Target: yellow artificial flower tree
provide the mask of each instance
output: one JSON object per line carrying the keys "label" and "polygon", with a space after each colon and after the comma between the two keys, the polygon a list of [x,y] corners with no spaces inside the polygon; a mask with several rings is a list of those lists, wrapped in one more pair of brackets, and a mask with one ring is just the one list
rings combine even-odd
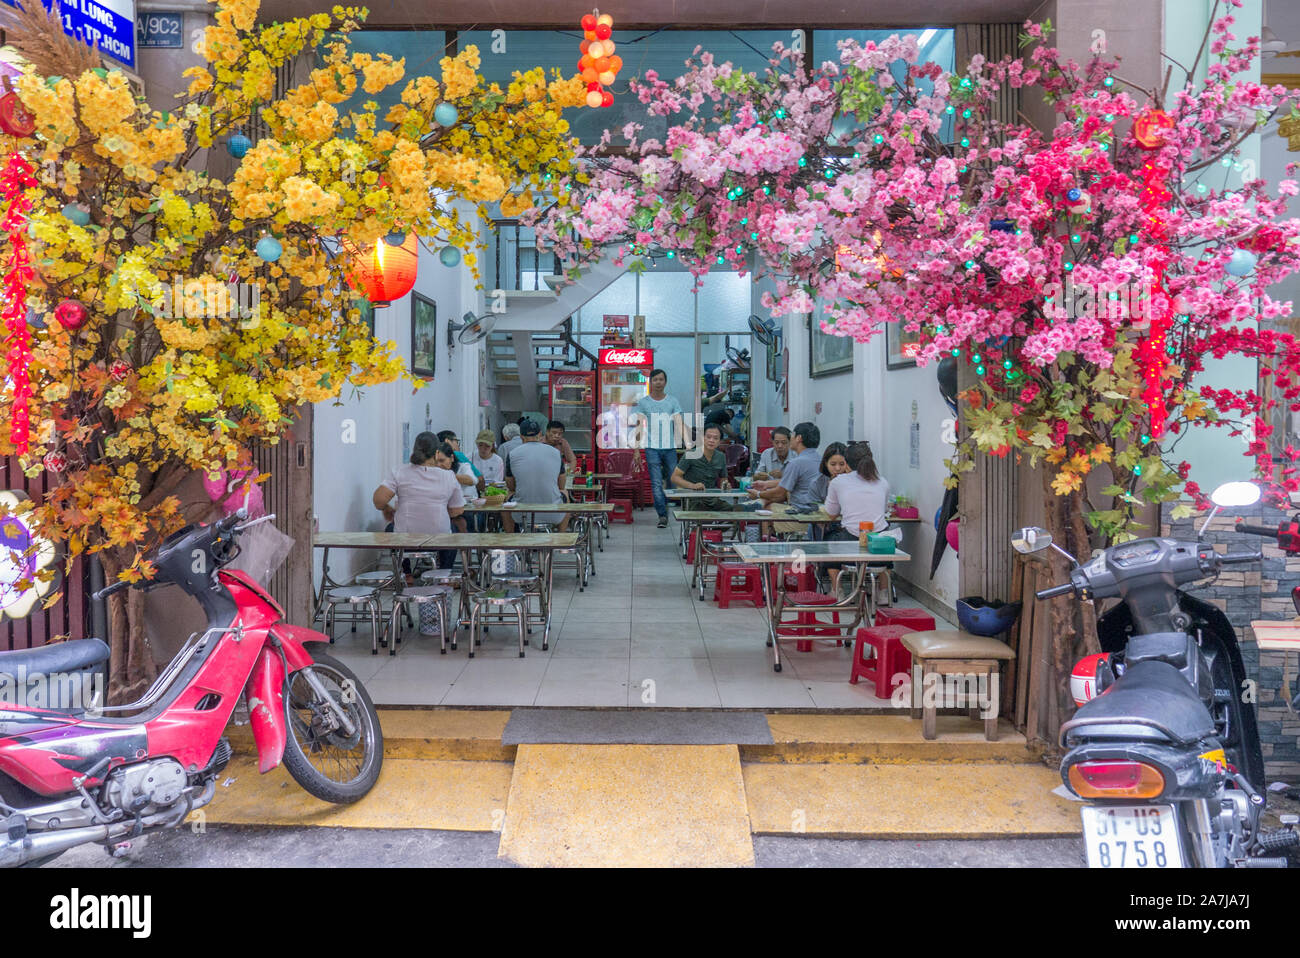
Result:
{"label": "yellow artificial flower tree", "polygon": [[[533,192],[576,172],[573,146],[562,110],[583,104],[583,81],[533,69],[503,89],[483,82],[474,46],[441,60],[439,76],[407,77],[403,60],[350,52],[348,37],[365,19],[365,9],[345,8],[273,25],[257,25],[258,0],[219,0],[203,46],[206,66],[188,70],[189,90],[168,112],[157,112],[136,95],[122,73],[102,68],[95,53],[64,44],[69,63],[56,62],[41,13],[26,13],[9,39],[34,64],[16,86],[36,125],[34,136],[2,144],[23,154],[37,171],[29,229],[35,273],[28,303],[46,322],[32,333],[31,449],[21,458],[29,476],[48,469],[57,486],[34,511],[46,535],[66,545],[68,561],[86,552],[100,555],[110,580],[147,578],[154,572],[142,556],[186,520],[175,492],[188,474],[250,467],[250,443],[278,441],[297,407],[407,375],[393,343],[375,343],[353,304],[344,250],[371,247],[391,234],[413,232],[428,244],[460,247],[473,268],[477,224],[459,216],[452,202],[498,203],[513,216],[530,206]],[[140,593],[132,589],[113,598],[111,698],[129,701],[156,672],[145,637]],[[226,182],[204,169],[205,150],[225,152],[233,137],[263,129]],[[320,64],[302,83],[276,98],[276,71],[317,50]],[[401,83],[401,102],[382,115],[372,101],[357,112],[339,112],[358,89],[373,96]],[[13,395],[0,394],[0,455],[17,452],[10,429]],[[56,321],[56,308],[69,299],[86,307],[89,320],[72,331]],[[253,284],[260,294],[255,311],[222,294],[230,282]]]}

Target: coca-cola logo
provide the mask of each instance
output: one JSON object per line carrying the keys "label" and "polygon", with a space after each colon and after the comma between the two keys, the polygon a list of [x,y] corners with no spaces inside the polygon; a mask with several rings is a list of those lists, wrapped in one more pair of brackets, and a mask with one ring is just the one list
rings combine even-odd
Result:
{"label": "coca-cola logo", "polygon": [[601,352],[600,361],[603,365],[646,365],[650,363],[650,349],[608,349]]}

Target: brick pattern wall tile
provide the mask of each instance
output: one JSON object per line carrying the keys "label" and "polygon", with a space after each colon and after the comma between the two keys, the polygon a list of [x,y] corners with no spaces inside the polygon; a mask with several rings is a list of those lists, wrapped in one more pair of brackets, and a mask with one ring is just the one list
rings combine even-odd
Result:
{"label": "brick pattern wall tile", "polygon": [[[1300,717],[1290,712],[1283,684],[1287,671],[1284,653],[1260,653],[1248,624],[1253,620],[1294,618],[1295,612],[1290,591],[1300,583],[1300,558],[1288,558],[1280,548],[1257,536],[1236,534],[1234,527],[1237,517],[1256,525],[1275,526],[1295,510],[1285,511],[1261,503],[1255,506],[1222,511],[1208,527],[1204,538],[1220,552],[1239,552],[1262,548],[1264,559],[1259,569],[1239,568],[1221,575],[1212,585],[1196,589],[1192,594],[1223,610],[1238,633],[1243,660],[1249,678],[1257,684],[1257,712],[1268,781],[1300,782]],[[1162,534],[1177,539],[1194,539],[1208,513],[1202,512],[1188,518],[1172,520],[1172,504],[1164,505],[1162,517]],[[1289,673],[1293,694],[1298,690],[1297,664],[1293,659]]]}

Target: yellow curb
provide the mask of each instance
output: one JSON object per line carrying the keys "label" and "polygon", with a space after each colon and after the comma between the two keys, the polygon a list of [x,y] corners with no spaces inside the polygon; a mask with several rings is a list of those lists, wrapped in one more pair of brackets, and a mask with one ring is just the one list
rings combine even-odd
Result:
{"label": "yellow curb", "polygon": [[754,834],[886,839],[985,838],[1072,836],[1081,833],[1080,805],[1051,793],[1061,782],[1056,772],[1043,766],[1001,764],[887,765],[747,764],[742,769]]}
{"label": "yellow curb", "polygon": [[850,715],[768,714],[767,718],[774,745],[742,745],[740,751],[743,762],[825,763],[838,764],[933,762],[943,763],[972,762],[1038,763],[1039,755],[1007,721],[1000,722],[998,741],[986,741],[981,724],[959,715],[939,715],[937,722],[938,738],[927,741],[921,737],[921,723],[905,715],[854,714]]}
{"label": "yellow curb", "polygon": [[220,776],[215,799],[201,811],[207,823],[397,829],[410,828],[492,832],[501,829],[511,778],[511,765],[497,762],[415,761],[385,758],[379,779],[369,794],[353,805],[335,805],[318,800],[301,788],[281,766],[261,776],[254,757],[236,758]]}
{"label": "yellow curb", "polygon": [[519,745],[498,855],[525,866],[630,867],[754,866],[754,856],[739,757],[736,746]]}
{"label": "yellow curb", "polygon": [[[378,709],[378,714],[385,741],[384,759],[436,760],[486,762],[511,762],[515,755],[515,746],[501,745],[501,737],[510,715],[509,710],[460,710]],[[249,726],[231,726],[225,731],[236,753],[242,755],[254,754],[255,748]]]}

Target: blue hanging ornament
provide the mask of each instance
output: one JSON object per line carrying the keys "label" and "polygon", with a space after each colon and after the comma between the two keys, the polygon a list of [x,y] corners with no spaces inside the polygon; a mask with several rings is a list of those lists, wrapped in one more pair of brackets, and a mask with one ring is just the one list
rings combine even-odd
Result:
{"label": "blue hanging ornament", "polygon": [[385,242],[392,247],[401,247],[406,241],[406,231],[394,230],[385,237]]}
{"label": "blue hanging ornament", "polygon": [[259,240],[256,246],[255,250],[258,256],[265,261],[271,263],[277,262],[283,252],[283,248],[280,242],[273,237],[267,236]]}
{"label": "blue hanging ornament", "polygon": [[1008,219],[994,219],[990,221],[990,229],[994,231],[1009,232],[1014,232],[1014,225],[1012,221]]}
{"label": "blue hanging ornament", "polygon": [[439,254],[440,262],[445,266],[451,268],[458,266],[461,261],[461,252],[457,248],[449,246],[442,249]]}
{"label": "blue hanging ornament", "polygon": [[434,113],[434,119],[437,124],[444,127],[450,127],[456,124],[458,120],[458,112],[456,108],[449,103],[443,102],[436,107]]}
{"label": "blue hanging ornament", "polygon": [[1253,252],[1242,249],[1238,249],[1233,252],[1226,266],[1226,270],[1230,275],[1238,277],[1245,277],[1253,272],[1257,263],[1257,256]]}
{"label": "blue hanging ornament", "polygon": [[230,137],[227,143],[227,147],[228,151],[234,158],[242,160],[251,149],[253,145],[251,139],[242,133],[236,133]]}
{"label": "blue hanging ornament", "polygon": [[82,207],[73,203],[69,203],[63,207],[62,212],[65,218],[77,226],[83,227],[89,224],[90,220],[90,215],[88,211]]}

